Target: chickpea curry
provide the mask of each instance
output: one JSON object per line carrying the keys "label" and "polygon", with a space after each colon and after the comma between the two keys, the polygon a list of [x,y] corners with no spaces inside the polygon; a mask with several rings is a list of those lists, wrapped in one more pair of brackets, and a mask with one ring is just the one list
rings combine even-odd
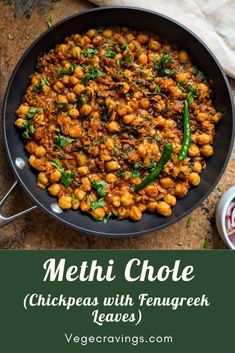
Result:
{"label": "chickpea curry", "polygon": [[213,141],[215,130],[215,124],[221,119],[221,113],[216,111],[212,104],[210,87],[206,78],[192,63],[187,53],[176,46],[163,41],[155,34],[147,32],[138,32],[123,27],[90,29],[85,34],[74,34],[39,59],[36,70],[31,77],[31,82],[16,113],[17,117],[15,124],[22,132],[26,150],[29,154],[29,164],[37,173],[37,186],[48,191],[51,196],[57,197],[59,206],[63,209],[79,209],[92,215],[93,219],[107,221],[110,216],[115,216],[119,219],[129,218],[137,222],[145,211],[169,217],[177,200],[185,196],[190,188],[199,185],[201,171],[206,168],[206,158],[213,154]]}

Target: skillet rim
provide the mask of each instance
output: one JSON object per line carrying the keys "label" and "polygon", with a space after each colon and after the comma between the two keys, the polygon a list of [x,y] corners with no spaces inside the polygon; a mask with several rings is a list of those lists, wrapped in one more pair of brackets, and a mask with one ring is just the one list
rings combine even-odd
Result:
{"label": "skillet rim", "polygon": [[[94,8],[82,11],[67,17],[57,23],[45,31],[31,43],[29,47],[26,49],[14,68],[9,80],[3,102],[3,121],[2,125],[3,133],[4,148],[12,169],[17,179],[25,192],[37,206],[45,212],[51,217],[64,224],[76,230],[90,235],[107,237],[111,238],[136,237],[155,232],[168,227],[179,221],[191,213],[202,204],[203,201],[207,198],[217,185],[223,174],[227,166],[232,152],[235,135],[235,124],[234,120],[235,114],[235,109],[230,85],[227,77],[219,62],[213,53],[205,43],[194,33],[191,30],[172,18],[154,11],[143,8],[132,6],[104,6],[102,7]],[[185,31],[203,46],[209,56],[211,56],[218,68],[226,86],[232,114],[232,133],[228,152],[222,168],[214,182],[208,189],[204,196],[185,212],[170,221],[166,224],[159,225],[150,229],[126,233],[106,232],[100,232],[93,230],[87,229],[63,219],[63,217],[54,213],[41,203],[28,188],[27,186],[21,178],[15,165],[12,159],[9,147],[9,143],[6,132],[6,113],[9,93],[16,74],[21,65],[22,62],[31,50],[42,38],[46,38],[47,34],[59,26],[69,21],[74,18],[81,16],[87,13],[120,10],[122,9],[127,10],[132,10],[151,14],[163,18],[167,21],[172,22],[183,29]],[[138,223],[133,223],[134,224],[138,226]]]}

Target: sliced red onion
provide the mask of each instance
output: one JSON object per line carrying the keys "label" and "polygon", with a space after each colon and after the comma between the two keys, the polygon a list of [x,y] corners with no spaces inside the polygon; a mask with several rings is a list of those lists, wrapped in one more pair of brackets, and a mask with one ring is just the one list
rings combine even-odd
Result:
{"label": "sliced red onion", "polygon": [[233,234],[230,235],[229,238],[231,242],[235,245],[235,232],[234,230]]}
{"label": "sliced red onion", "polygon": [[234,207],[235,207],[235,203],[233,202],[231,202],[228,207],[226,212],[226,216],[230,216]]}

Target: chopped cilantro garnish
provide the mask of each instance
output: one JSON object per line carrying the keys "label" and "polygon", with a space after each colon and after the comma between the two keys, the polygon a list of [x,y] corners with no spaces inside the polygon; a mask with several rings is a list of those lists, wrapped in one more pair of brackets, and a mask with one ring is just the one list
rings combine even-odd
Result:
{"label": "chopped cilantro garnish", "polygon": [[84,56],[90,58],[94,55],[98,53],[99,53],[98,49],[94,48],[88,48],[82,52]]}
{"label": "chopped cilantro garnish", "polygon": [[52,161],[52,165],[56,167],[57,169],[61,174],[61,181],[66,187],[70,186],[75,175],[73,171],[71,172],[66,172],[64,168],[63,168],[59,159],[53,159]]}
{"label": "chopped cilantro garnish", "polygon": [[96,209],[97,208],[99,208],[105,206],[105,203],[104,198],[102,198],[96,201],[91,201],[91,205],[92,211]]}
{"label": "chopped cilantro garnish", "polygon": [[120,45],[120,49],[123,51],[128,49],[128,44],[127,43],[123,43]]}
{"label": "chopped cilantro garnish", "polygon": [[140,176],[140,172],[138,170],[134,169],[133,169],[131,173],[131,178],[134,178],[132,179],[137,178]]}
{"label": "chopped cilantro garnish", "polygon": [[107,48],[106,51],[105,56],[108,58],[114,58],[116,56],[116,52],[112,49],[111,48]]}
{"label": "chopped cilantro garnish", "polygon": [[26,114],[26,118],[28,119],[32,119],[38,111],[36,108],[32,108],[28,110]]}
{"label": "chopped cilantro garnish", "polygon": [[108,185],[107,184],[106,182],[102,180],[97,182],[98,181],[93,180],[92,182],[91,180],[91,184],[92,186],[96,191],[98,195],[98,196],[102,197],[106,195],[108,191],[105,189],[103,188]]}
{"label": "chopped cilantro garnish", "polygon": [[31,120],[27,121],[27,119],[24,123],[25,130],[22,134],[22,137],[25,139],[31,139],[34,132],[35,131],[34,126],[34,122]]}
{"label": "chopped cilantro garnish", "polygon": [[60,134],[58,134],[57,136],[56,134],[54,141],[57,148],[60,149],[67,145],[68,144],[72,143],[72,142],[76,141],[76,139],[70,138]]}
{"label": "chopped cilantro garnish", "polygon": [[158,75],[163,76],[171,76],[173,74],[173,70],[172,70],[168,67],[172,64],[172,60],[169,54],[168,53],[164,53],[160,59],[154,63],[155,65],[156,70]]}
{"label": "chopped cilantro garnish", "polygon": [[109,213],[104,219],[103,221],[105,224],[108,223],[109,220],[112,215],[112,213]]}
{"label": "chopped cilantro garnish", "polygon": [[74,204],[78,203],[78,200],[74,194],[71,195],[72,201]]}
{"label": "chopped cilantro garnish", "polygon": [[44,86],[50,86],[50,84],[46,77],[44,76],[42,76],[39,84],[38,84],[33,87],[34,89],[35,90],[39,92],[43,89]]}
{"label": "chopped cilantro garnish", "polygon": [[125,175],[125,171],[121,170],[118,170],[117,172],[117,176],[120,177],[124,177]]}
{"label": "chopped cilantro garnish", "polygon": [[138,162],[136,162],[133,164],[133,168],[136,169],[140,168],[141,166],[142,165]]}
{"label": "chopped cilantro garnish", "polygon": [[66,69],[62,68],[62,67],[58,69],[58,76],[61,77],[67,74],[72,74],[75,70],[78,65],[76,64],[71,65],[68,69]]}
{"label": "chopped cilantro garnish", "polygon": [[103,76],[103,74],[97,67],[93,66],[91,66],[89,72],[84,75],[82,79],[83,84],[84,83],[86,83],[90,80],[97,79],[95,78]]}
{"label": "chopped cilantro garnish", "polygon": [[190,82],[187,86],[184,82],[180,81],[176,84],[178,84],[178,86],[183,92],[188,94],[188,101],[190,105],[192,103],[194,99],[198,97],[198,91]]}

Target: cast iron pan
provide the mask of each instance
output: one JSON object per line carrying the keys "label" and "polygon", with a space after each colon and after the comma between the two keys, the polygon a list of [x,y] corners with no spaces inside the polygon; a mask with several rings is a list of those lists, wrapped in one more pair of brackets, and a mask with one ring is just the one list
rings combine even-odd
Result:
{"label": "cast iron pan", "polygon": [[[29,48],[22,57],[13,72],[6,92],[3,111],[3,118],[4,140],[7,154],[17,179],[36,205],[61,222],[78,230],[89,234],[118,237],[123,236],[135,236],[159,230],[178,221],[194,210],[210,193],[218,182],[228,162],[231,153],[234,137],[233,107],[231,93],[227,79],[215,57],[202,41],[182,25],[167,17],[154,12],[132,7],[110,7],[106,8],[98,8],[77,14],[60,22],[40,36]],[[157,33],[171,43],[177,43],[189,53],[194,65],[198,66],[212,81],[212,87],[214,94],[214,104],[217,110],[223,112],[223,118],[217,126],[214,146],[215,154],[208,160],[206,169],[202,174],[202,180],[200,186],[190,190],[185,198],[177,202],[171,217],[165,218],[152,214],[144,214],[142,221],[136,222],[126,220],[118,221],[112,218],[107,224],[93,221],[90,216],[73,210],[65,211],[59,214],[51,210],[51,204],[56,201],[44,190],[39,189],[36,185],[36,176],[27,163],[27,156],[21,137],[14,125],[15,112],[29,83],[29,76],[34,72],[37,59],[74,32],[82,32],[98,26],[115,26],[113,25],[126,26],[140,30],[149,30]],[[25,168],[20,169],[16,166],[15,159],[20,156],[26,163]]]}

